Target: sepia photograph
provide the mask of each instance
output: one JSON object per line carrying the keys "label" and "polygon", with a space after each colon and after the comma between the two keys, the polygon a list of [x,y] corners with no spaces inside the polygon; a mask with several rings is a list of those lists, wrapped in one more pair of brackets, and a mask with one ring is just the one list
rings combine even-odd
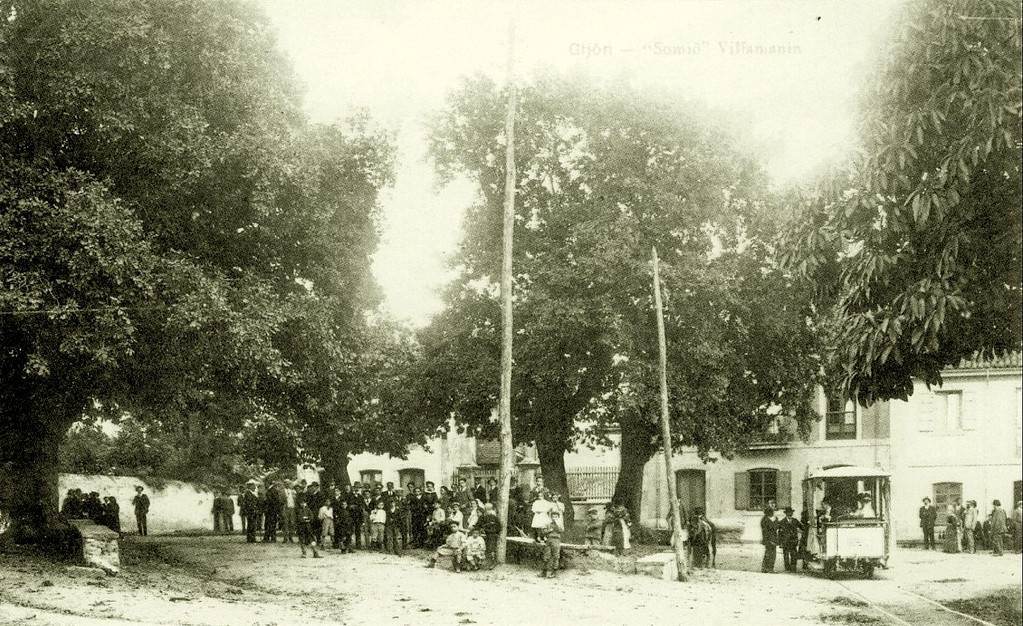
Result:
{"label": "sepia photograph", "polygon": [[205,625],[647,625],[1020,626],[1023,611],[1023,8],[1018,0],[393,0],[0,0],[0,624],[52,626]]}

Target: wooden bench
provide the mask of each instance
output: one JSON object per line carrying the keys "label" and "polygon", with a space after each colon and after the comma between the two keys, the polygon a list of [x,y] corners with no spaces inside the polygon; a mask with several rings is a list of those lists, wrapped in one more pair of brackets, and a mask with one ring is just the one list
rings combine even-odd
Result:
{"label": "wooden bench", "polygon": [[[507,554],[510,561],[513,557],[516,563],[520,563],[524,553],[542,559],[545,544],[537,541],[530,537],[516,536],[508,536],[507,541]],[[585,555],[589,552],[612,552],[614,547],[602,545],[589,545],[561,542],[561,558],[563,562],[575,554]]]}

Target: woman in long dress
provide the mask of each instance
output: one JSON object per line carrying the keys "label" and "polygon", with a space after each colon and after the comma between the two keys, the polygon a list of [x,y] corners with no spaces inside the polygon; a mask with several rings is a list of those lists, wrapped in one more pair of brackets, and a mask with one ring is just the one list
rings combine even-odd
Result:
{"label": "woman in long dress", "polygon": [[957,515],[950,512],[947,516],[943,539],[943,550],[947,553],[957,553],[961,551],[959,536],[959,531],[960,521]]}

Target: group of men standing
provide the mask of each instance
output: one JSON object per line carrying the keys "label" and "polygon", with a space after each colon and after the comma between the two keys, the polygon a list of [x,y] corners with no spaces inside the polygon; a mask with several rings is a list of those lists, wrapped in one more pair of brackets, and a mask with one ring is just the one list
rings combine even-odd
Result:
{"label": "group of men standing", "polygon": [[[991,511],[988,515],[987,520],[983,521],[975,500],[968,500],[964,506],[960,498],[956,498],[947,508],[944,529],[943,550],[953,553],[960,552],[976,553],[977,543],[982,542],[991,549],[994,556],[1002,556],[1005,539],[1011,537],[1014,551],[1020,552],[1023,547],[1021,536],[1023,529],[1023,502],[1017,502],[1010,519],[999,500],[993,500]],[[937,549],[935,538],[935,530],[938,520],[938,512],[930,498],[924,497],[919,512],[920,527],[923,535],[924,549]]]}
{"label": "group of men standing", "polygon": [[[468,512],[471,502],[496,502],[498,493],[496,480],[491,479],[485,487],[479,477],[472,488],[463,477],[453,491],[445,488],[438,494],[432,481],[426,481],[422,487],[413,482],[408,483],[406,490],[396,489],[392,481],[383,485],[357,482],[337,489],[332,483],[324,490],[318,482],[267,480],[260,491],[258,481],[250,480],[239,497],[238,507],[247,541],[253,544],[257,539],[257,530],[262,528],[262,542],[276,542],[279,532],[284,543],[297,540],[296,512],[304,504],[312,514],[311,526],[315,537],[321,538],[325,522],[329,522],[335,546],[349,549],[353,546],[359,548],[372,541],[372,515],[379,507],[387,512],[388,524],[400,538],[401,547],[427,547],[430,523],[438,503],[445,511],[453,504]],[[213,507],[215,528],[222,531],[233,531],[234,504],[225,492],[215,499]]]}
{"label": "group of men standing", "polygon": [[769,573],[774,571],[778,547],[782,548],[784,567],[786,571],[793,572],[797,571],[797,561],[799,556],[801,536],[805,534],[806,530],[802,522],[793,517],[794,509],[787,507],[783,508],[784,516],[781,520],[776,518],[774,508],[770,506],[764,509],[761,524],[762,544],[764,548],[764,554],[762,564],[762,572]]}

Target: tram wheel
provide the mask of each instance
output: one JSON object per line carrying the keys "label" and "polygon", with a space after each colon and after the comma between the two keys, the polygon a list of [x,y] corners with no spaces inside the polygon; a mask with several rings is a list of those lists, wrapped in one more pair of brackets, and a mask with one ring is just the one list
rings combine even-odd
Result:
{"label": "tram wheel", "polygon": [[864,563],[862,567],[862,573],[864,579],[869,579],[873,578],[874,572],[874,565],[869,563]]}

